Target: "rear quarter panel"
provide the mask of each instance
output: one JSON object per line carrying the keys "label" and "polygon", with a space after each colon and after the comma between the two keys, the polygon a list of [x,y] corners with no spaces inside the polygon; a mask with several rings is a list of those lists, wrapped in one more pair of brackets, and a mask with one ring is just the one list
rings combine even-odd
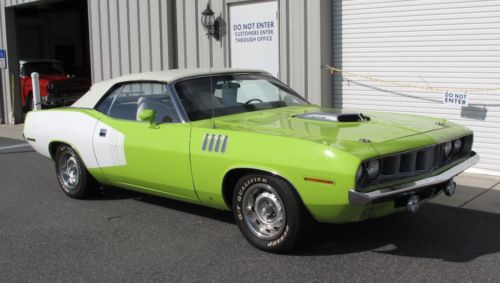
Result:
{"label": "rear quarter panel", "polygon": [[26,139],[35,150],[46,157],[51,158],[49,147],[52,142],[63,142],[72,146],[77,152],[88,169],[98,168],[97,161],[93,149],[92,138],[98,120],[91,115],[86,110],[72,109],[60,109],[58,110],[46,110],[29,112],[26,118],[23,132]]}

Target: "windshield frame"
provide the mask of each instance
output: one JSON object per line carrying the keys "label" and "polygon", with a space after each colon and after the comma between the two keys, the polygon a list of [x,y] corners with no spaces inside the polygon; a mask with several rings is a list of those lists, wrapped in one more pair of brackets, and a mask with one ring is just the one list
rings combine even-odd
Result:
{"label": "windshield frame", "polygon": [[287,91],[291,95],[304,103],[304,105],[311,105],[311,103],[295,91],[285,84],[279,80],[267,73],[263,72],[219,72],[213,73],[180,78],[169,83],[168,83],[171,93],[175,98],[175,102],[179,108],[183,113],[182,117],[186,122],[190,122],[203,121],[231,115],[235,115],[252,112],[263,111],[287,107],[289,106],[284,106],[267,109],[258,109],[254,110],[235,113],[225,114],[210,117],[196,120],[192,121],[186,111],[178,93],[177,90],[176,84],[187,81],[196,79],[223,76],[253,75],[260,76],[265,79],[277,85]]}

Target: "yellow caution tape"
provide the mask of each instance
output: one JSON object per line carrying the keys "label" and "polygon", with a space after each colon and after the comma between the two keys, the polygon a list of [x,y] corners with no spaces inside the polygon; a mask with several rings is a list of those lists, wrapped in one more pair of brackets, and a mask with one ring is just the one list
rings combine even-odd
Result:
{"label": "yellow caution tape", "polygon": [[449,91],[467,93],[472,93],[495,92],[500,92],[500,87],[496,88],[472,88],[436,87],[427,86],[415,84],[407,83],[403,83],[395,81],[386,80],[382,79],[359,73],[350,72],[327,65],[322,66],[327,70],[333,75],[335,72],[345,74],[349,76],[367,79],[368,80],[385,84],[391,86],[397,86],[407,88],[418,89],[436,92],[442,92]]}

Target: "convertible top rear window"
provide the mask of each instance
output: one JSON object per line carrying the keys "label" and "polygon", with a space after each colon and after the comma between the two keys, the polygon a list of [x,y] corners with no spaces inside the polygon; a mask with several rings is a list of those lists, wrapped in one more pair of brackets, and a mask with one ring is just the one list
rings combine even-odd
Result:
{"label": "convertible top rear window", "polygon": [[294,92],[280,83],[275,79],[269,76],[254,74],[233,74],[231,75],[217,75],[206,77],[188,79],[176,83],[175,88],[188,117],[192,121],[207,119],[214,117],[253,111],[271,109],[296,105],[309,104]]}

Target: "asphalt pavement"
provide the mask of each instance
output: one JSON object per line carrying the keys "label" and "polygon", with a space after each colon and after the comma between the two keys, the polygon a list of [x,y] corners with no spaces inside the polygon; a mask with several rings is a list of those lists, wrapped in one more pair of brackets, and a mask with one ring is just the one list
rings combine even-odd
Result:
{"label": "asphalt pavement", "polygon": [[[98,196],[88,200],[76,200],[66,197],[57,184],[53,162],[37,154],[19,140],[0,138],[0,282],[109,281],[229,281],[279,282],[290,281],[419,281],[498,282],[500,278],[500,214],[466,208],[468,203],[448,204],[426,203],[417,214],[404,213],[360,223],[340,225],[317,225],[310,241],[295,254],[277,255],[259,251],[246,242],[233,221],[230,213],[114,188],[104,188]],[[495,191],[490,188],[476,193],[475,199]]]}

